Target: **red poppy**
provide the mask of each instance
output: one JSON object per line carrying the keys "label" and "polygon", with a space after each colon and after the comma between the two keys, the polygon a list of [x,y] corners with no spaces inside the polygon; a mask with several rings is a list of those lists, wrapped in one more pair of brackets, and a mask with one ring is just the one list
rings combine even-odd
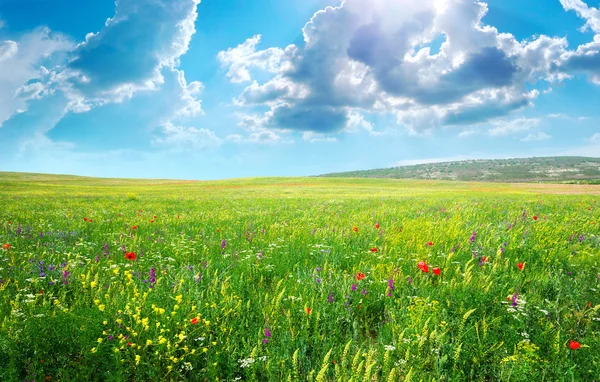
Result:
{"label": "red poppy", "polygon": [[439,276],[441,272],[441,269],[438,267],[432,269],[433,273],[437,276]]}
{"label": "red poppy", "polygon": [[127,342],[126,346],[131,346],[132,344],[132,342]]}
{"label": "red poppy", "polygon": [[153,217],[155,220],[157,216],[155,215]]}
{"label": "red poppy", "polygon": [[136,230],[138,227],[139,226],[135,225],[131,227],[133,228],[131,229]]}
{"label": "red poppy", "polygon": [[358,274],[357,272],[356,279],[359,281],[365,278],[365,274],[361,272],[359,272]]}
{"label": "red poppy", "polygon": [[195,325],[196,324],[200,321],[199,320],[196,316],[195,318],[191,319],[191,324]]}
{"label": "red poppy", "polygon": [[374,253],[375,253],[379,250],[375,247],[371,248],[370,247],[370,251]]}
{"label": "red poppy", "polygon": [[311,314],[312,309],[307,307],[306,309],[306,313],[309,314]]}
{"label": "red poppy", "polygon": [[354,226],[353,229],[354,232],[358,232],[358,227]]}
{"label": "red poppy", "polygon": [[427,244],[427,246],[433,246],[433,242],[431,241],[430,240]]}
{"label": "red poppy", "polygon": [[153,223],[155,222],[155,221],[154,219],[149,222]]}
{"label": "red poppy", "polygon": [[429,272],[429,270],[428,266],[425,261],[419,261],[418,263],[418,267],[422,272],[427,273]]}
{"label": "red poppy", "polygon": [[87,221],[91,223],[91,222],[94,220],[90,219]]}
{"label": "red poppy", "polygon": [[6,243],[2,245],[2,249],[7,250],[9,250],[11,247],[12,246],[8,243]]}
{"label": "red poppy", "polygon": [[177,217],[179,220],[180,216],[180,215],[178,215]]}
{"label": "red poppy", "polygon": [[131,261],[136,260],[136,254],[133,252],[127,252],[125,255],[126,258]]}
{"label": "red poppy", "polygon": [[87,222],[88,220],[88,219],[84,217],[84,221]]}
{"label": "red poppy", "polygon": [[379,223],[376,223],[375,226],[376,229],[379,229],[380,227]]}
{"label": "red poppy", "polygon": [[483,263],[487,263],[488,261],[488,260],[487,256],[482,256],[481,261]]}
{"label": "red poppy", "polygon": [[533,220],[536,221],[538,220],[538,216],[533,216]]}
{"label": "red poppy", "polygon": [[576,341],[570,340],[569,345],[570,349],[575,350],[579,349],[581,347],[580,343]]}
{"label": "red poppy", "polygon": [[520,261],[517,265],[518,268],[522,271],[524,268],[525,264],[521,262]]}

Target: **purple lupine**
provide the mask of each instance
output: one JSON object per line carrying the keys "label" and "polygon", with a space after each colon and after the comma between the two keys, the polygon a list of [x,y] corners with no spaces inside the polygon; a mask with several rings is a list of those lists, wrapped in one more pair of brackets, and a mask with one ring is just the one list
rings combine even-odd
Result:
{"label": "purple lupine", "polygon": [[334,298],[333,293],[330,293],[328,296],[328,303],[332,303],[334,302]]}
{"label": "purple lupine", "polygon": [[62,280],[63,284],[65,284],[65,285],[69,283],[69,278],[70,272],[66,270],[63,271]]}
{"label": "purple lupine", "polygon": [[223,239],[221,243],[221,248],[223,249],[225,248],[227,243],[225,239]]}
{"label": "purple lupine", "polygon": [[387,295],[389,296],[387,297],[391,297],[392,293],[392,292],[394,289],[394,281],[393,279],[389,279],[387,282],[387,285],[389,290]]}
{"label": "purple lupine", "polygon": [[470,240],[471,243],[474,243],[476,239],[477,232],[475,231],[473,231],[473,232],[469,240]]}
{"label": "purple lupine", "polygon": [[517,301],[518,293],[514,293],[512,299],[512,303],[510,304],[514,307],[518,306],[517,305]]}
{"label": "purple lupine", "polygon": [[154,267],[153,266],[150,270],[149,275],[149,287],[152,288],[156,282],[156,272]]}

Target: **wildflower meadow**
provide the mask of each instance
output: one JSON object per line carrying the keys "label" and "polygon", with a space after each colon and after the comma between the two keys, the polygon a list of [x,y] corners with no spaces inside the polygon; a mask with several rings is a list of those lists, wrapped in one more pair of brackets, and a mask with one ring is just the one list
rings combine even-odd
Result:
{"label": "wildflower meadow", "polygon": [[376,179],[282,178],[197,182],[101,179],[0,173],[0,381],[536,381],[600,381],[600,190],[591,186],[563,185],[547,186]]}

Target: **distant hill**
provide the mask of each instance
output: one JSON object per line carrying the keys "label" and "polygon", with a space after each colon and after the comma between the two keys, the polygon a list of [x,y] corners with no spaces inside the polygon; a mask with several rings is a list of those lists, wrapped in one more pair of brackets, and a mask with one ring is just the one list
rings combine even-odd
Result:
{"label": "distant hill", "polygon": [[600,158],[582,157],[539,157],[537,158],[530,158],[487,160],[469,160],[415,165],[378,169],[326,174],[318,176],[326,177],[392,178],[413,179],[428,179],[474,181],[521,182],[537,182],[541,181],[552,182],[587,183],[600,184]]}

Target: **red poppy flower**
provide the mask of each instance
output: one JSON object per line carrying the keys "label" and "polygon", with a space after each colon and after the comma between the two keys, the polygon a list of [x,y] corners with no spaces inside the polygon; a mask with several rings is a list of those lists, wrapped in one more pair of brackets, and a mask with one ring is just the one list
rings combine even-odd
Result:
{"label": "red poppy flower", "polygon": [[155,222],[155,221],[154,219],[149,222],[153,223]]}
{"label": "red poppy flower", "polygon": [[358,227],[354,226],[353,229],[354,232],[358,232]]}
{"label": "red poppy flower", "polygon": [[6,243],[2,245],[2,249],[7,250],[9,250],[11,247],[12,246],[8,243]]}
{"label": "red poppy flower", "polygon": [[85,217],[84,216],[84,221],[86,222],[89,220]]}
{"label": "red poppy flower", "polygon": [[180,215],[178,215],[177,218],[180,219]]}
{"label": "red poppy flower", "polygon": [[438,267],[432,269],[433,273],[437,276],[439,276],[441,272],[441,269]]}
{"label": "red poppy flower", "polygon": [[131,229],[136,230],[138,227],[139,226],[135,225],[131,227],[133,228]]}
{"label": "red poppy flower", "polygon": [[429,270],[428,266],[425,261],[419,261],[418,263],[418,267],[422,272],[427,273],[429,272]]}
{"label": "red poppy flower", "polygon": [[306,309],[306,313],[309,314],[311,314],[312,309],[307,307]]}
{"label": "red poppy flower", "polygon": [[525,264],[521,262],[520,261],[517,265],[517,266],[521,271],[525,268],[524,267]]}
{"label": "red poppy flower", "polygon": [[380,227],[379,223],[376,223],[375,226],[376,229],[379,229]]}
{"label": "red poppy flower", "polygon": [[487,263],[488,261],[488,260],[487,256],[482,256],[481,261],[483,263]]}
{"label": "red poppy flower", "polygon": [[371,248],[370,247],[370,251],[374,253],[375,253],[379,250],[375,247]]}
{"label": "red poppy flower", "polygon": [[533,216],[533,220],[536,221],[538,220],[538,216]]}
{"label": "red poppy flower", "polygon": [[433,246],[433,242],[431,241],[430,240],[427,244],[427,246]]}
{"label": "red poppy flower", "polygon": [[90,222],[90,223],[94,221],[91,219],[89,219],[88,222]]}
{"label": "red poppy flower", "polygon": [[157,216],[155,215],[153,217],[155,220]]}
{"label": "red poppy flower", "polygon": [[358,274],[357,272],[356,279],[359,281],[365,278],[365,274],[361,272],[359,272]]}
{"label": "red poppy flower", "polygon": [[131,346],[132,344],[132,342],[127,342],[126,346]]}
{"label": "red poppy flower", "polygon": [[195,318],[191,319],[191,324],[195,325],[196,324],[200,321],[199,320],[196,316]]}
{"label": "red poppy flower", "polygon": [[580,343],[576,341],[570,340],[569,345],[570,349],[575,350],[579,349],[581,347]]}
{"label": "red poppy flower", "polygon": [[125,255],[126,258],[131,261],[136,260],[136,254],[133,252],[127,252]]}

